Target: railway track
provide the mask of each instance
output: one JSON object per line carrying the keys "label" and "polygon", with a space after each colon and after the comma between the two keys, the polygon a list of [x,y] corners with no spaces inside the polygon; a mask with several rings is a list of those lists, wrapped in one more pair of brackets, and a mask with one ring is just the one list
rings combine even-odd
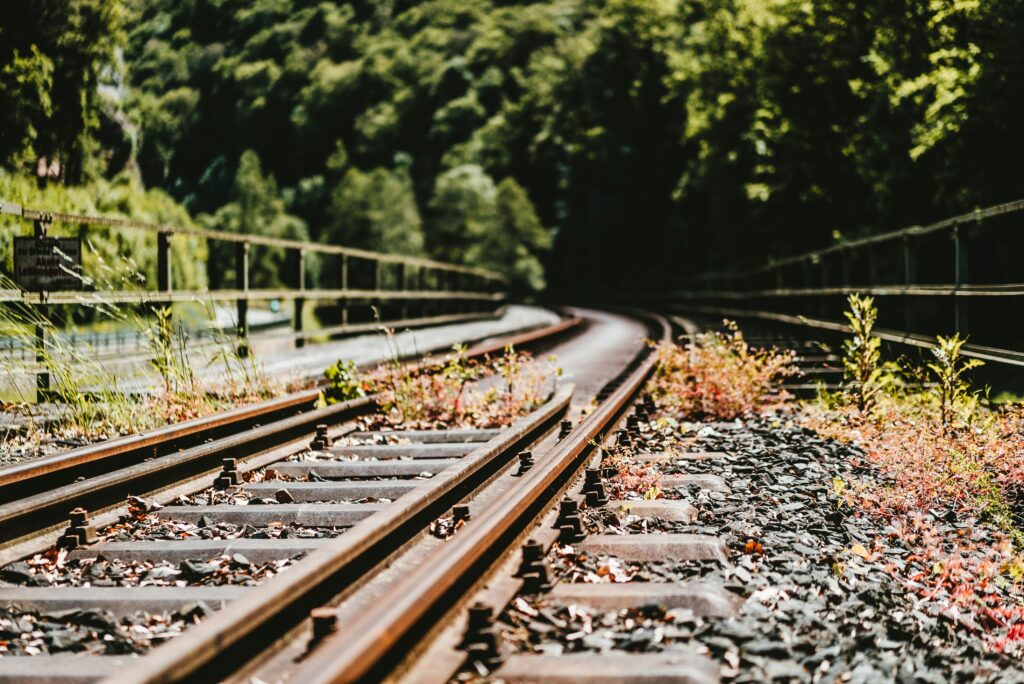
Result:
{"label": "railway track", "polygon": [[[337,405],[333,429],[317,433],[311,453],[304,446],[322,418],[313,410],[275,423],[280,445],[244,442],[237,435],[187,448],[171,456],[194,453],[197,465],[206,457],[204,474],[161,491],[162,508],[139,498],[92,521],[76,514],[53,548],[33,562],[47,564],[48,582],[25,579],[29,567],[23,560],[0,568],[0,608],[19,619],[64,626],[43,636],[70,651],[102,651],[98,658],[73,655],[0,657],[0,679],[7,681],[90,681],[107,677],[117,681],[214,681],[228,676],[290,632],[323,628],[325,617],[315,610],[355,591],[406,546],[438,544],[456,528],[461,536],[467,511],[480,506],[480,492],[518,482],[548,466],[515,456],[532,445],[540,446],[569,409],[573,388],[565,385],[544,406],[499,431],[441,431],[376,434],[352,432],[352,424],[337,424],[364,407]],[[626,395],[616,386],[635,377],[643,325],[607,315],[516,341],[550,343],[550,336],[582,327],[579,344],[573,338],[554,349],[587,400],[597,395],[607,397],[594,416]],[[247,454],[247,461],[224,461],[221,471],[209,473],[209,462],[228,453]],[[165,639],[169,641],[137,661],[111,653],[145,650]],[[603,343],[610,359],[597,364],[589,351]],[[117,515],[121,517],[95,540],[95,530]],[[82,637],[83,630],[105,634],[98,640]],[[175,636],[184,626],[202,618],[201,624]],[[37,550],[46,537],[35,532]],[[618,358],[629,372],[618,372]],[[25,552],[28,542],[12,548]]]}
{"label": "railway track", "polygon": [[[321,387],[316,387],[277,398],[143,433],[110,440],[0,469],[0,562],[22,555],[40,533],[50,531],[53,538],[68,521],[70,511],[81,508],[94,514],[122,505],[128,495],[148,496],[203,474],[212,476],[225,458],[255,458],[273,451],[297,440],[309,440],[319,426],[331,426],[374,409],[374,397],[367,397],[319,409],[313,408]],[[581,319],[569,317],[558,324],[478,344],[466,352],[467,357],[477,359],[500,353],[507,345],[540,350],[579,329]]]}

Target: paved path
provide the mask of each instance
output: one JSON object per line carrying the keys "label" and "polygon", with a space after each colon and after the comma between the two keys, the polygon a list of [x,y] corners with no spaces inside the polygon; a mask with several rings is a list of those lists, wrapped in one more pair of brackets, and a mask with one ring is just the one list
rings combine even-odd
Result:
{"label": "paved path", "polygon": [[[443,352],[450,350],[454,344],[476,342],[484,339],[551,324],[558,322],[559,317],[550,311],[536,307],[509,305],[501,318],[400,331],[396,331],[394,339],[400,355]],[[321,376],[325,368],[339,359],[351,360],[360,365],[376,363],[390,358],[394,351],[382,333],[375,333],[309,346],[302,349],[281,349],[256,352],[265,372],[273,374],[290,372],[304,377]]]}

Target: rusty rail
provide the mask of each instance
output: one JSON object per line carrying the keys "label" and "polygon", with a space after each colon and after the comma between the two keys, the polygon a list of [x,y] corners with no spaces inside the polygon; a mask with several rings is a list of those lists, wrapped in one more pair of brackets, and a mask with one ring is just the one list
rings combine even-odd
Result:
{"label": "rusty rail", "polygon": [[[288,680],[305,684],[375,681],[387,674],[402,658],[402,649],[407,647],[441,615],[457,605],[465,590],[481,577],[494,560],[507,551],[553,503],[581,468],[594,445],[599,442],[642,388],[654,369],[655,360],[649,349],[644,349],[646,356],[615,390],[562,441],[548,453],[538,458],[538,465],[524,476],[518,486],[504,492],[481,511],[452,539],[394,584],[358,621],[326,639]],[[671,336],[667,322],[659,319],[660,339],[667,342]]]}
{"label": "rusty rail", "polygon": [[268,581],[253,600],[236,602],[211,616],[198,626],[118,672],[115,679],[118,683],[137,682],[211,681],[221,679],[252,657],[258,648],[272,643],[291,627],[307,617],[310,611],[355,582],[404,545],[434,519],[479,486],[513,458],[518,451],[551,429],[568,408],[573,387],[560,388],[550,401],[466,456],[464,462],[431,482],[431,486],[415,495],[409,494],[333,540],[327,547],[312,554],[290,570]]}
{"label": "rusty rail", "polygon": [[[191,473],[216,466],[223,455],[243,448],[249,450],[283,442],[293,435],[312,431],[317,423],[334,423],[372,408],[375,396],[317,410],[312,407],[320,389],[313,388],[270,400],[147,432],[118,438],[0,469],[0,494],[7,503],[0,506],[0,547],[14,543],[20,537],[64,522],[70,509],[78,505],[94,510],[120,502],[127,493],[140,494],[151,488],[182,479],[184,469]],[[467,350],[466,357],[477,359],[501,353],[507,346],[532,347],[546,344],[574,332],[582,322],[579,318],[571,318],[552,325],[479,343]],[[425,372],[431,372],[414,359],[408,363]],[[77,483],[80,477],[91,478]]]}

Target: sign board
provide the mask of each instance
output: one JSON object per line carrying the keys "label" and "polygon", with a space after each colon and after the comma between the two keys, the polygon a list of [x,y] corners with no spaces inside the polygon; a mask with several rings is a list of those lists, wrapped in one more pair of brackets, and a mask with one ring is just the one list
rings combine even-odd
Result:
{"label": "sign board", "polygon": [[14,272],[16,284],[23,290],[37,292],[82,289],[81,239],[77,237],[14,237]]}

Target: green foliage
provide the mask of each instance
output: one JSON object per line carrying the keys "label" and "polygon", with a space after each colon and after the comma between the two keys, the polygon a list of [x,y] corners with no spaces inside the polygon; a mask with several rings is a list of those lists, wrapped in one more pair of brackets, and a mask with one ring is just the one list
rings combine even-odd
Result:
{"label": "green foliage", "polygon": [[37,167],[66,181],[77,182],[95,175],[104,160],[98,154],[103,123],[118,129],[120,106],[113,94],[101,92],[99,86],[112,83],[120,71],[116,52],[125,45],[124,25],[127,13],[125,0],[27,0],[7,4],[0,16],[0,128],[5,132],[0,138],[0,163],[36,173]]}
{"label": "green foliage", "polygon": [[[29,207],[78,214],[122,216],[145,222],[186,227],[195,227],[187,211],[160,189],[145,190],[135,175],[123,173],[110,180],[100,179],[74,187],[50,183],[41,189],[32,178],[0,170],[0,199]],[[86,248],[83,253],[84,272],[99,280],[95,286],[101,289],[105,285],[135,289],[156,280],[156,234],[148,231],[116,228],[93,227],[83,232]],[[205,240],[189,236],[178,235],[171,240],[174,287],[181,289],[201,289],[207,285],[206,263],[207,245]],[[0,272],[12,273],[12,236],[19,233],[14,230],[0,231]],[[76,234],[76,227],[57,224],[51,228],[51,234]],[[25,223],[20,227],[21,234],[27,234],[32,225]]]}
{"label": "green foliage", "polygon": [[886,385],[886,369],[881,362],[880,348],[881,340],[872,335],[878,312],[872,297],[851,293],[848,298],[849,311],[843,312],[850,325],[852,337],[844,341],[844,365],[847,395],[851,397],[861,414],[870,414],[876,406],[879,395]]}
{"label": "green foliage", "polygon": [[347,401],[367,396],[367,383],[362,377],[354,361],[339,360],[334,364],[328,367],[324,372],[325,377],[329,384],[324,394],[324,398],[327,404],[330,404]]}
{"label": "green foliage", "polygon": [[357,246],[372,250],[414,255],[423,255],[424,243],[420,217],[408,172],[403,169],[391,170],[379,168],[366,172],[351,167],[331,193],[330,212],[323,239],[333,244]]}
{"label": "green foliage", "polygon": [[[700,269],[737,266],[832,243],[837,236],[921,222],[1019,196],[1024,128],[1015,124],[1024,104],[1024,0],[954,0],[920,3],[771,0],[547,0],[522,4],[481,0],[422,0],[385,4],[360,0],[266,0],[257,4],[185,0],[32,0],[12,4],[0,19],[0,161],[34,172],[38,161],[57,161],[66,181],[117,172],[131,161],[148,184],[164,188],[193,212],[217,216],[212,225],[242,225],[279,234],[302,235],[301,220],[313,239],[458,259],[505,270],[518,288],[611,288],[663,282]],[[242,176],[256,178],[259,169],[261,204],[244,217]],[[652,243],[660,249],[657,264],[647,258]],[[122,66],[116,51],[128,34]]]}
{"label": "green foliage", "polygon": [[474,164],[455,167],[438,177],[430,207],[432,215],[431,252],[438,259],[462,262],[508,273],[513,289],[524,292],[542,290],[545,284],[543,268],[538,257],[551,248],[551,238],[540,222],[535,209],[524,189],[510,176],[497,185],[480,166]]}
{"label": "green foliage", "polygon": [[[231,201],[225,204],[212,215],[200,215],[197,220],[208,227],[228,232],[256,234],[271,237],[296,240],[308,240],[308,232],[302,220],[287,213],[273,177],[263,173],[258,155],[248,149],[240,157],[235,178]],[[288,261],[288,254],[283,248],[261,247],[259,254],[251,254],[250,260],[260,260],[261,268],[251,270],[250,286],[256,288],[274,288],[293,286],[297,279],[297,264]],[[210,246],[218,264],[234,264],[234,243],[219,241]],[[234,281],[234,266],[230,268],[218,268],[211,272],[211,285],[218,287]]]}
{"label": "green foliage", "polygon": [[931,350],[934,360],[927,365],[937,383],[934,392],[939,402],[941,414],[941,424],[944,431],[949,432],[953,427],[954,419],[958,416],[969,417],[977,407],[976,393],[972,392],[969,384],[964,378],[964,374],[975,368],[982,366],[984,362],[978,359],[965,359],[961,350],[966,340],[957,334],[950,337],[937,336],[937,346]]}

